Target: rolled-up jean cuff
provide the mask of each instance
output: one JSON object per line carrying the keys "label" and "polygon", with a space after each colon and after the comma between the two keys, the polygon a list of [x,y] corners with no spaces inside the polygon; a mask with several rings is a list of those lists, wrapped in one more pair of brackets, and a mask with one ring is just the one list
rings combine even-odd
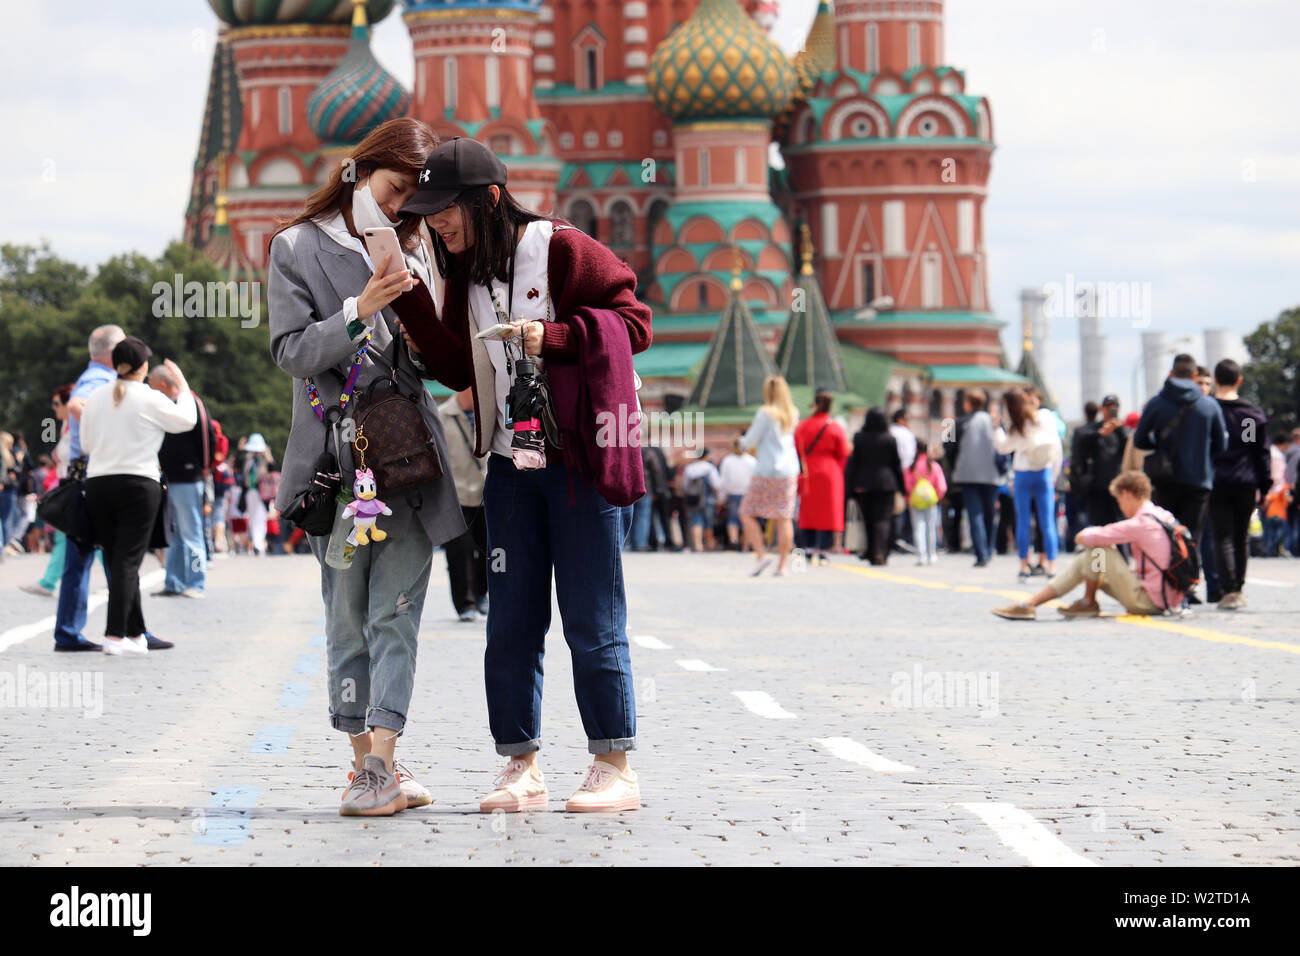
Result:
{"label": "rolled-up jean cuff", "polygon": [[336,730],[345,731],[351,734],[360,734],[367,730],[365,718],[361,717],[354,717],[336,714],[331,714],[330,718],[331,726]]}
{"label": "rolled-up jean cuff", "polygon": [[498,755],[512,757],[534,752],[540,750],[541,744],[540,737],[526,741],[506,744],[495,743],[495,749]]}
{"label": "rolled-up jean cuff", "polygon": [[406,720],[405,716],[382,708],[372,707],[368,711],[366,723],[369,727],[393,730],[400,736],[403,731]]}
{"label": "rolled-up jean cuff", "polygon": [[615,739],[589,740],[589,753],[595,755],[636,750],[636,738],[617,738]]}

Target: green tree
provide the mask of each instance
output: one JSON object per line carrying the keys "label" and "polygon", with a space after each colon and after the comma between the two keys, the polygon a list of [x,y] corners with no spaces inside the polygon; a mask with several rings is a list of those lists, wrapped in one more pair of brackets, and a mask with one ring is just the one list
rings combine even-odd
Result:
{"label": "green tree", "polygon": [[1251,358],[1244,375],[1243,395],[1262,409],[1268,417],[1270,434],[1283,429],[1289,430],[1300,425],[1300,306],[1282,311],[1274,321],[1264,323],[1244,339]]}
{"label": "green tree", "polygon": [[101,265],[92,278],[86,270],[54,255],[49,246],[0,246],[0,374],[7,385],[0,393],[0,428],[24,430],[33,452],[49,451],[56,439],[49,402],[55,388],[75,380],[89,361],[86,346],[90,332],[97,326],[112,323],[149,343],[156,361],[174,359],[234,444],[240,435],[261,431],[279,460],[288,437],[292,380],[275,366],[270,356],[264,287],[256,289],[257,321],[234,314],[207,314],[206,301],[198,314],[185,315],[184,303],[168,302],[157,289],[173,289],[178,274],[182,282],[217,283],[225,279],[201,252],[176,241],[156,261],[138,253],[119,254]]}

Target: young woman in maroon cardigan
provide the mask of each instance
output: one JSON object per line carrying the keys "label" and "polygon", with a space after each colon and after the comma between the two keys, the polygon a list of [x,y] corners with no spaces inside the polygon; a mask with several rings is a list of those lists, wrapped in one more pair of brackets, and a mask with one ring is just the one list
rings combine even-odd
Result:
{"label": "young woman in maroon cardigan", "polygon": [[[626,603],[620,553],[631,523],[631,502],[644,493],[638,446],[626,441],[607,442],[597,437],[596,407],[619,403],[637,410],[630,355],[649,346],[651,311],[635,298],[635,275],[604,246],[566,223],[553,221],[523,209],[506,190],[506,168],[490,150],[473,140],[455,139],[439,146],[428,159],[417,196],[402,209],[403,214],[423,216],[432,235],[438,268],[433,290],[421,284],[394,303],[407,339],[433,378],[455,390],[472,389],[476,457],[491,456],[484,491],[488,551],[489,603],[485,675],[490,725],[497,751],[509,760],[480,806],[482,812],[540,809],[546,806],[547,790],[538,762],[544,640],[550,621],[552,572],[572,661],[578,706],[594,759],[580,788],[566,805],[569,812],[631,810],[640,807],[639,782],[626,760],[635,745],[635,703],[626,632]],[[505,341],[477,339],[476,333],[497,324],[512,325],[510,353],[517,357],[519,345],[549,375],[565,452],[547,443],[545,467],[519,469],[513,460],[506,397],[511,381]]]}

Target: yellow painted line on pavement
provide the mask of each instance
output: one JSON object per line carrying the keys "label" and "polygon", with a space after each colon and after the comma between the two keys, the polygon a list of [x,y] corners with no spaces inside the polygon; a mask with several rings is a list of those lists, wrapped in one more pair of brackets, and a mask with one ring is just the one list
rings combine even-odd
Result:
{"label": "yellow painted line on pavement", "polygon": [[958,585],[954,586],[954,591],[965,593],[975,593],[982,592],[986,589],[981,586],[973,585]]}
{"label": "yellow painted line on pavement", "polygon": [[953,585],[943,582],[936,582],[893,573],[880,571],[873,568],[854,567],[835,564],[840,570],[847,571],[876,579],[935,589],[951,589]]}
{"label": "yellow painted line on pavement", "polygon": [[[1122,614],[1114,617],[1104,616],[1108,620],[1151,628],[1216,643],[1235,644],[1295,654],[1300,654],[1300,645],[1278,641],[1268,641],[1226,633],[1174,622],[1151,616]],[[942,582],[934,582],[903,575],[880,571],[874,568],[861,568],[834,563],[838,569],[876,579],[937,589],[949,589],[960,592],[985,591],[1021,602],[1032,596],[1030,592],[981,588],[977,586],[959,585],[955,586]],[[1061,601],[1052,601],[1042,606],[1047,607],[1060,606]]]}
{"label": "yellow painted line on pavement", "polygon": [[1117,621],[1189,636],[1216,643],[1239,644],[1263,649],[1278,650],[1294,654],[1300,654],[1300,645],[1278,641],[1269,641],[1235,635],[1168,621],[1158,617],[1125,614],[1115,617]]}

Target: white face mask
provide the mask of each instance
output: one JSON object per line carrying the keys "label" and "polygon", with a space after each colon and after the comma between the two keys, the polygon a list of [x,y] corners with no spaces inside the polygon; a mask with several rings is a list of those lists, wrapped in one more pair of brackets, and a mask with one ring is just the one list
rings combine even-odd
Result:
{"label": "white face mask", "polygon": [[367,228],[378,228],[386,226],[395,228],[400,225],[400,221],[389,220],[384,214],[374,197],[368,183],[355,188],[352,197],[352,213],[354,225],[358,233],[363,232]]}

